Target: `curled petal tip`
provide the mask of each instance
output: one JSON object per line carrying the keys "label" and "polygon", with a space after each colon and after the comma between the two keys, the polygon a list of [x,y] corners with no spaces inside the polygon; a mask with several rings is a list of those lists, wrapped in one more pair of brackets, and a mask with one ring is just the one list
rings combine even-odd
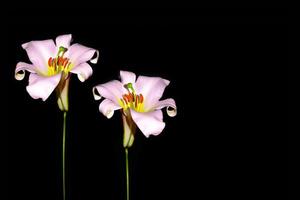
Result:
{"label": "curled petal tip", "polygon": [[114,115],[114,111],[120,109],[121,107],[117,105],[113,102],[107,99],[105,99],[100,103],[99,107],[99,111],[109,119]]}
{"label": "curled petal tip", "polygon": [[175,117],[177,114],[177,108],[176,108],[169,106],[168,106],[166,110],[168,115],[171,117]]}
{"label": "curled petal tip", "polygon": [[99,50],[95,50],[96,56],[96,57],[90,60],[91,63],[96,64],[98,62],[99,54]]}
{"label": "curled petal tip", "polygon": [[83,75],[79,74],[77,76],[80,81],[81,82],[85,82],[86,79]]}
{"label": "curled petal tip", "polygon": [[168,99],[166,99],[158,102],[155,107],[157,107],[154,109],[161,109],[166,107],[166,109],[168,116],[173,117],[177,115],[177,107],[174,99],[170,98]]}
{"label": "curled petal tip", "polygon": [[25,70],[21,70],[15,73],[15,79],[21,81],[19,80],[23,80],[25,76]]}
{"label": "curled petal tip", "polygon": [[28,71],[32,73],[35,73],[35,69],[34,69],[33,65],[26,63],[22,62],[18,62],[20,63],[17,63],[15,71],[15,79],[18,80],[23,80],[25,76],[25,71]]}
{"label": "curled petal tip", "polygon": [[114,110],[108,110],[105,114],[105,115],[108,119],[112,118],[112,117],[114,114]]}
{"label": "curled petal tip", "polygon": [[89,78],[93,73],[93,71],[90,65],[86,63],[83,63],[79,65],[72,69],[71,72],[77,74],[78,79],[82,82],[83,82]]}
{"label": "curled petal tip", "polygon": [[95,100],[100,100],[101,98],[101,96],[98,91],[96,87],[93,87],[92,92],[93,92],[93,96]]}

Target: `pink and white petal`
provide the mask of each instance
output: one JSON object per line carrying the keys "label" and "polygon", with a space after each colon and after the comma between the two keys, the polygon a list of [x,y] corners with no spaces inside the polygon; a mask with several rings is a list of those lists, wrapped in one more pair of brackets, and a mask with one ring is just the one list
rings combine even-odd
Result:
{"label": "pink and white petal", "polygon": [[160,101],[156,104],[154,108],[157,109],[161,109],[165,107],[167,107],[167,114],[171,117],[172,117],[176,116],[177,112],[177,109],[176,104],[174,99],[170,98]]}
{"label": "pink and white petal", "polygon": [[99,107],[99,111],[105,116],[109,119],[113,116],[115,110],[118,110],[122,108],[117,104],[116,104],[112,101],[108,99],[104,99],[100,104]]}
{"label": "pink and white petal", "polygon": [[124,148],[128,148],[132,146],[134,141],[135,133],[136,129],[136,125],[133,121],[131,117],[127,117],[123,114],[122,113],[123,127],[124,131],[123,138],[123,146]]}
{"label": "pink and white petal", "polygon": [[167,85],[168,86],[170,82],[171,81],[158,77],[153,77],[143,76],[139,76],[136,82],[135,87],[136,90],[138,94],[142,94],[144,96],[144,100],[145,110],[148,111],[157,103],[162,96],[164,91]]}
{"label": "pink and white petal", "polygon": [[93,88],[93,93],[95,100],[98,100],[102,98],[103,97],[112,101],[116,104],[119,104],[120,97],[121,98],[124,91],[123,85],[120,81],[114,80],[109,82],[102,84],[98,85]]}
{"label": "pink and white petal", "polygon": [[[89,61],[94,64],[97,63],[99,55],[99,54],[98,50],[81,45],[77,43],[72,45],[71,45],[66,53],[65,52],[66,57],[69,57],[71,62],[76,66],[86,62]],[[93,57],[95,54],[96,52],[96,56],[94,59]]]}
{"label": "pink and white petal", "polygon": [[35,68],[32,64],[30,64],[23,62],[18,62],[16,66],[15,73],[15,79],[18,80],[23,80],[25,76],[25,71],[28,71],[32,73],[36,73]]}
{"label": "pink and white petal", "polygon": [[70,70],[70,72],[77,74],[78,78],[81,82],[83,82],[89,78],[93,73],[92,67],[87,63],[81,63],[81,64],[77,66]]}
{"label": "pink and white petal", "polygon": [[69,48],[70,44],[72,40],[72,34],[64,34],[66,35],[61,35],[55,38],[57,39],[55,41],[57,48],[61,47],[61,46],[65,48]]}
{"label": "pink and white petal", "polygon": [[40,98],[44,101],[46,100],[57,86],[61,78],[61,73],[58,74],[54,76],[46,77],[31,73],[29,77],[29,84],[26,88],[27,91],[32,98],[36,99]]}
{"label": "pink and white petal", "polygon": [[151,135],[159,135],[163,130],[165,126],[165,123],[161,120],[163,119],[163,115],[161,110],[157,110],[150,112],[143,113],[137,112],[131,109],[130,111],[133,120],[141,131],[146,137],[149,137]]}
{"label": "pink and white petal", "polygon": [[136,74],[132,72],[126,71],[122,71],[121,69],[120,74],[120,76],[122,84],[132,83],[133,85],[136,81]]}
{"label": "pink and white petal", "polygon": [[55,57],[56,55],[56,47],[53,40],[44,40],[40,41],[33,41],[26,43],[22,45],[23,49],[26,50],[27,53],[30,60],[33,64],[37,70],[39,70],[40,73],[46,75],[48,71],[48,61],[50,57]]}

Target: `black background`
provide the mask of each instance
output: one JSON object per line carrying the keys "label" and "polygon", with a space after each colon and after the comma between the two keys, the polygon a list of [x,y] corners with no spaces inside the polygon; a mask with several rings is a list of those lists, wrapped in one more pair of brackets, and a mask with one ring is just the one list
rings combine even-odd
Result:
{"label": "black background", "polygon": [[133,146],[130,150],[131,200],[170,199],[217,199],[221,198],[238,199],[267,199],[272,195],[278,195],[286,189],[277,190],[273,185],[287,183],[287,174],[278,173],[286,170],[286,142],[287,136],[286,123],[278,118],[287,117],[286,99],[287,95],[287,13],[277,10],[265,10],[251,11],[247,10],[218,12],[204,9],[200,10],[192,9],[184,13],[180,10],[140,10],[138,12],[116,11],[74,16],[20,16],[6,25],[7,45],[1,66],[4,75],[1,79],[5,103],[3,110],[6,116],[5,125],[8,138],[8,199],[62,199],[61,182],[61,159],[62,115],[57,106],[54,94],[46,102],[34,100],[26,93],[28,74],[22,82],[14,80],[14,69],[18,61],[29,62],[25,51],[21,48],[21,44],[33,40],[53,38],[61,34],[72,33],[74,41],[100,50],[99,64],[92,65],[94,72],[91,78],[82,84],[74,74],[71,79],[69,97],[70,108],[67,121],[67,200],[106,199],[125,200],[125,178],[124,151],[122,147],[122,125],[120,113],[116,112],[112,119],[106,119],[98,110],[99,103],[93,100],[91,88],[96,85],[119,77],[119,70],[130,70],[138,75],[159,76],[171,81],[162,98],[175,98],[179,114],[173,118],[168,117],[164,111],[165,130],[158,136],[146,139],[139,131]]}

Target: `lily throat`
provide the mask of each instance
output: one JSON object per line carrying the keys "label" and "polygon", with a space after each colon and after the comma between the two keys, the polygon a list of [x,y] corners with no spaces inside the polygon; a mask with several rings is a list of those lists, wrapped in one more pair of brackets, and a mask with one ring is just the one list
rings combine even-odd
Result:
{"label": "lily throat", "polygon": [[51,76],[56,74],[60,72],[64,72],[67,73],[70,71],[72,64],[70,61],[70,59],[66,57],[64,57],[65,51],[66,53],[68,49],[61,46],[60,48],[59,46],[59,50],[56,57],[54,58],[50,57],[48,60],[48,75]]}
{"label": "lily throat", "polygon": [[127,110],[129,108],[130,108],[138,112],[144,112],[144,98],[142,94],[136,94],[134,88],[133,88],[131,83],[129,83],[124,85],[124,87],[127,89],[128,93],[121,96],[123,97],[119,99],[120,103],[120,104],[124,110]]}

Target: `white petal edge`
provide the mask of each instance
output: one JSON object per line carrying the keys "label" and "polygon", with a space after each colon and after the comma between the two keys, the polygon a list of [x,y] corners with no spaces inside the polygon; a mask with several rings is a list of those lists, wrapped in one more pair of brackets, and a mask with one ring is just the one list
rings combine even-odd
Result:
{"label": "white petal edge", "polygon": [[25,76],[25,71],[28,71],[32,73],[36,73],[35,70],[34,66],[31,64],[30,64],[23,62],[18,62],[16,66],[15,73],[15,79],[18,80],[23,80]]}
{"label": "white petal edge", "polygon": [[61,78],[61,73],[57,74],[58,75],[48,77],[40,76],[36,74],[31,73],[29,77],[29,84],[26,88],[27,91],[32,98],[35,99],[41,98],[44,102],[47,99],[54,90],[58,84]]}
{"label": "white petal edge", "polygon": [[150,112],[143,113],[137,112],[131,109],[130,111],[133,120],[141,131],[146,137],[149,137],[151,135],[159,135],[163,130],[165,126],[165,123],[161,120],[163,119],[163,115],[161,110],[157,110]]}
{"label": "white petal edge", "polygon": [[93,73],[92,67],[87,63],[83,63],[79,65],[70,70],[70,72],[75,73],[73,74],[77,74],[78,79],[82,82],[83,82],[89,78]]}
{"label": "white petal edge", "polygon": [[121,109],[121,107],[120,106],[115,104],[115,103],[108,99],[105,99],[100,103],[99,107],[99,111],[105,116],[109,119],[114,115],[114,111],[117,110]]}
{"label": "white petal edge", "polygon": [[176,104],[174,99],[170,98],[167,99],[159,101],[155,106],[155,109],[161,109],[165,107],[167,107],[166,112],[167,110],[167,114],[171,117],[173,117],[177,115],[177,109]]}

